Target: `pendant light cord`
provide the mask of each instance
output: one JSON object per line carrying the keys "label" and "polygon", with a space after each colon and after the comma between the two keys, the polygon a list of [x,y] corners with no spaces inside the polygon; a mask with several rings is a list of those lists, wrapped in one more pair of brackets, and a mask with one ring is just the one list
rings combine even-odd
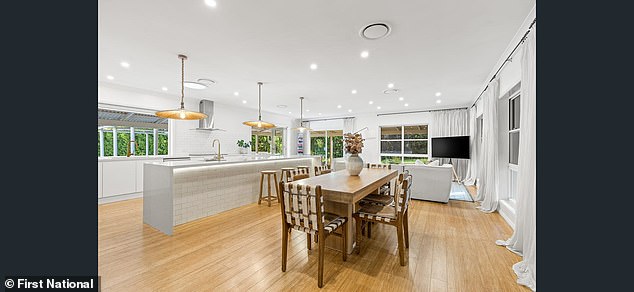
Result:
{"label": "pendant light cord", "polygon": [[258,95],[259,95],[258,114],[259,113],[258,119],[259,121],[263,120],[261,118],[261,88],[263,83],[262,82],[258,82],[259,91]]}
{"label": "pendant light cord", "polygon": [[305,98],[301,97],[300,98],[300,127],[303,127],[303,99]]}
{"label": "pendant light cord", "polygon": [[182,63],[181,70],[181,109],[184,109],[184,61],[185,59],[186,58],[178,56],[181,58],[181,65]]}

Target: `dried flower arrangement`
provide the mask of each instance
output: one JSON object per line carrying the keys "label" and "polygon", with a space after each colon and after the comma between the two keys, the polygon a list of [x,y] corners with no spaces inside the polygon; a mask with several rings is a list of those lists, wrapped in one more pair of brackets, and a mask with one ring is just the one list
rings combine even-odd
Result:
{"label": "dried flower arrangement", "polygon": [[354,154],[358,154],[362,152],[363,142],[366,139],[363,139],[361,134],[357,133],[351,134],[353,133],[347,133],[345,134],[344,135],[344,139],[345,149],[346,153]]}

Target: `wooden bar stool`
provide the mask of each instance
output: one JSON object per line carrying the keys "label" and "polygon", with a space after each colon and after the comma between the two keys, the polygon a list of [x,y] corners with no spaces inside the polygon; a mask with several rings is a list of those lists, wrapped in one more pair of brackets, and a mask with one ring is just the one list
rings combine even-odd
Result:
{"label": "wooden bar stool", "polygon": [[[268,205],[270,208],[271,204],[271,200],[275,199],[277,200],[278,187],[277,183],[277,174],[276,176],[277,171],[273,170],[263,170],[265,171],[261,171],[260,190],[259,194],[258,205],[260,205],[262,200],[268,201]],[[266,197],[263,197],[263,187],[265,175],[267,177],[268,187],[268,192]],[[272,195],[271,192],[271,174],[273,177],[273,179],[275,186],[276,195]]]}
{"label": "wooden bar stool", "polygon": [[295,169],[294,167],[285,167],[281,169],[282,172],[280,182],[288,183],[288,182],[292,181],[291,172],[292,170],[296,170]]}

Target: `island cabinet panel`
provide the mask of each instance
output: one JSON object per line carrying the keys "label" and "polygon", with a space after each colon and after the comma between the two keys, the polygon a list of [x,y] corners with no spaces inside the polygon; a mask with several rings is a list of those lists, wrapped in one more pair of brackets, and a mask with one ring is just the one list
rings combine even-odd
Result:
{"label": "island cabinet panel", "polygon": [[102,173],[102,169],[103,163],[102,162],[98,162],[98,198],[102,198],[103,196],[103,192],[102,188],[103,186]]}
{"label": "island cabinet panel", "polygon": [[107,197],[125,194],[128,194],[136,192],[136,182],[137,178],[136,174],[137,170],[137,161],[119,161],[117,162],[113,162],[103,163],[103,177],[102,181],[103,197]]}
{"label": "island cabinet panel", "polygon": [[146,163],[156,162],[160,162],[163,160],[161,159],[156,159],[154,160],[147,160],[137,161],[136,170],[136,192],[142,192],[143,190],[143,173],[144,167],[142,166]]}

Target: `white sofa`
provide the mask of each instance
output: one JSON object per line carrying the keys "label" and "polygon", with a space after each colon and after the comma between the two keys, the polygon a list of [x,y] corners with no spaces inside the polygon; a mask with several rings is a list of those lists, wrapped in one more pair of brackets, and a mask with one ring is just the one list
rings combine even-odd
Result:
{"label": "white sofa", "polygon": [[452,167],[449,163],[441,166],[435,166],[416,164],[408,164],[406,165],[400,165],[400,170],[403,171],[408,170],[412,177],[411,198],[439,202],[447,203],[450,195],[453,176],[452,175]]}

